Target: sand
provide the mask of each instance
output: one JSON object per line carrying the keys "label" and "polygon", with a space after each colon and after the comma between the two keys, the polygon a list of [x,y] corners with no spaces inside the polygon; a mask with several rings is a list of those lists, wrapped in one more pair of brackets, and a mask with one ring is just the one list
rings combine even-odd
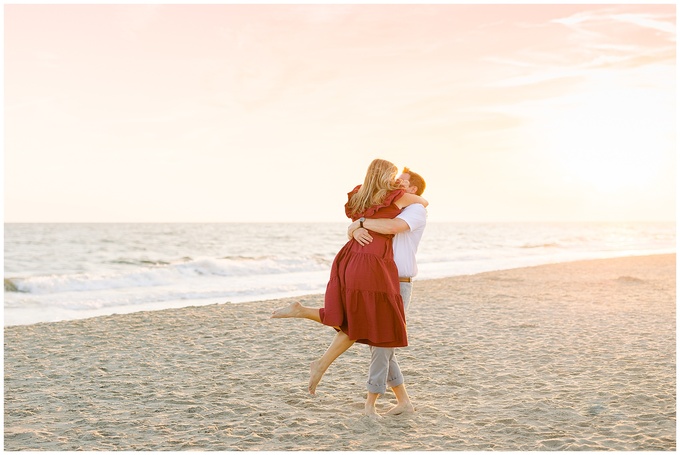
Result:
{"label": "sand", "polygon": [[[270,312],[295,300],[286,299],[243,304],[221,304],[4,328],[4,450],[320,450],[324,451],[469,450],[676,450],[676,393],[675,254],[548,265],[414,283],[414,295],[408,317],[410,347],[399,350],[399,359],[417,412],[375,420],[362,415],[368,358],[368,347],[356,344],[331,367],[312,397],[306,392],[310,361],[322,354],[335,331],[304,319],[269,319]],[[397,403],[391,391],[377,400],[380,413]],[[321,295],[298,299],[306,305],[321,306]]]}

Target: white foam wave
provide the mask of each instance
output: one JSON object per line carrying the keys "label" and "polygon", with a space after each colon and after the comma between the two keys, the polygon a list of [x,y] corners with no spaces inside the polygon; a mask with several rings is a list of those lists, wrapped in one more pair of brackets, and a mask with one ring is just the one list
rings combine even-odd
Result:
{"label": "white foam wave", "polygon": [[[117,225],[29,225],[6,225],[4,314],[6,325],[79,318],[107,314],[201,304],[254,301],[287,296],[322,293],[327,283],[332,259],[345,241],[345,226],[281,225]],[[427,229],[418,253],[419,280],[574,260],[642,254],[655,254],[675,251],[675,226],[667,224],[432,224]]]}
{"label": "white foam wave", "polygon": [[69,292],[95,291],[134,288],[150,288],[169,285],[199,277],[242,277],[283,274],[327,269],[328,264],[316,258],[284,259],[271,258],[251,259],[221,259],[204,258],[168,265],[157,265],[149,267],[136,267],[130,271],[103,273],[83,273],[9,278],[5,280],[5,290],[40,295]]}

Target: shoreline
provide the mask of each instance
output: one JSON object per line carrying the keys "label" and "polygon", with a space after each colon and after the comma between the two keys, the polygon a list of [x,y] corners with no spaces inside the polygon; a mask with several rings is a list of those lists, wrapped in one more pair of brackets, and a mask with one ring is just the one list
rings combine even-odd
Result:
{"label": "shoreline", "polygon": [[[56,323],[96,318],[109,316],[129,314],[204,306],[217,305],[255,304],[274,300],[291,299],[308,299],[317,297],[322,300],[323,292],[299,294],[295,290],[289,295],[257,296],[231,300],[224,302],[215,302],[213,298],[186,300],[172,300],[161,302],[131,305],[127,308],[118,306],[113,312],[107,309],[84,310],[92,314],[85,316],[78,314],[80,310],[70,310],[46,308],[42,311],[63,317],[65,313],[71,313],[75,316],[53,321],[30,321],[21,313],[13,318],[19,321],[7,325],[3,316],[3,328],[49,323]],[[572,263],[577,262],[626,258],[675,255],[675,252],[627,252],[623,251],[603,257],[569,259],[561,258],[553,262],[541,262],[537,264],[513,266],[489,270],[475,271],[471,273],[451,275],[431,278],[415,278],[413,283],[425,283],[430,281],[478,275],[484,273],[493,273],[511,270]],[[9,310],[5,308],[3,314]],[[9,311],[16,310],[10,307]]]}
{"label": "shoreline", "polygon": [[[676,381],[675,254],[566,262],[445,278],[416,281],[408,317],[410,345],[397,353],[417,413],[374,420],[361,415],[369,355],[365,346],[354,346],[332,365],[312,398],[306,390],[310,362],[321,355],[336,332],[307,320],[269,319],[270,311],[298,300],[311,307],[323,304],[319,294],[238,304],[225,303],[5,327],[5,450],[351,450],[355,451],[458,450],[676,450]],[[396,403],[390,390],[377,401],[380,413]]]}

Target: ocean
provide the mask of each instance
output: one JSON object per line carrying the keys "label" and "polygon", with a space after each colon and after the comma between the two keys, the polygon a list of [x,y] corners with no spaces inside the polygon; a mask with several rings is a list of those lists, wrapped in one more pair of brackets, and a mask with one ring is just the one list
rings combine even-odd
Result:
{"label": "ocean", "polygon": [[[111,314],[220,303],[240,303],[324,292],[333,258],[346,241],[346,223],[315,223],[117,224],[4,224],[4,326],[85,318]],[[675,223],[431,223],[427,227],[418,252],[419,280],[472,274],[481,272],[577,260],[675,252]]]}

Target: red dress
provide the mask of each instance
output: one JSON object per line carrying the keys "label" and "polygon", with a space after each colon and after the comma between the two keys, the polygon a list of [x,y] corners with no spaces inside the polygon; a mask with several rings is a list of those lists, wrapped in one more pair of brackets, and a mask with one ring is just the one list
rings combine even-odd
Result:
{"label": "red dress", "polygon": [[[370,231],[374,240],[370,244],[362,246],[352,238],[339,252],[332,263],[330,279],[326,288],[324,307],[320,309],[320,317],[323,324],[338,327],[353,341],[379,347],[404,347],[408,345],[404,310],[399,284],[397,268],[393,258],[392,236]],[[393,218],[402,211],[393,203],[405,193],[402,188],[388,194],[382,204],[371,207],[362,214],[354,215],[353,221],[363,216],[370,218]],[[358,186],[348,194],[348,199],[361,188]],[[346,205],[346,213],[350,216]]]}

